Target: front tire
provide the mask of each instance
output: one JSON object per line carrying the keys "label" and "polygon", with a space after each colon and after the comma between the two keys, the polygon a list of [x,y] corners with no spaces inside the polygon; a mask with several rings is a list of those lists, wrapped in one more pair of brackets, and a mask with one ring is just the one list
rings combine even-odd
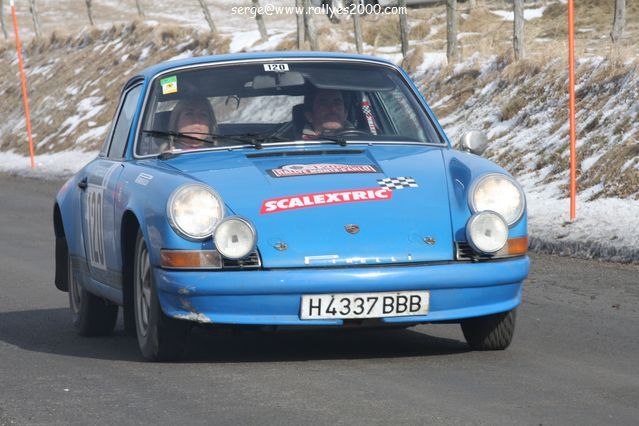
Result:
{"label": "front tire", "polygon": [[74,326],[82,336],[101,336],[108,335],[112,333],[116,323],[118,311],[118,306],[111,303],[87,291],[79,282],[73,273],[71,257],[67,251],[67,262],[68,284],[69,302]]}
{"label": "front tire", "polygon": [[461,321],[461,327],[465,338],[470,347],[474,350],[486,351],[493,350],[505,350],[510,344],[514,334],[516,318],[516,308],[510,311],[482,317],[468,319]]}
{"label": "front tire", "polygon": [[189,327],[189,323],[168,317],[163,313],[160,305],[150,263],[147,247],[142,233],[138,230],[135,252],[134,277],[134,310],[137,339],[142,355],[149,361],[174,361],[180,358],[184,349]]}

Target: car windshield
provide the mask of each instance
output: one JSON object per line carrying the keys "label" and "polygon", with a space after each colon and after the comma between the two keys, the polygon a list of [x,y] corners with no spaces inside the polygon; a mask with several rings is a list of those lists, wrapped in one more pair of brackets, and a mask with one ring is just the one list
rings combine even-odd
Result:
{"label": "car windshield", "polygon": [[442,143],[442,139],[404,79],[399,72],[387,66],[355,62],[271,62],[266,61],[193,68],[165,73],[155,78],[149,95],[136,150],[137,155],[155,155],[160,153],[242,146],[261,148],[265,145],[286,142],[302,143],[319,141],[344,145],[351,142],[382,143]]}

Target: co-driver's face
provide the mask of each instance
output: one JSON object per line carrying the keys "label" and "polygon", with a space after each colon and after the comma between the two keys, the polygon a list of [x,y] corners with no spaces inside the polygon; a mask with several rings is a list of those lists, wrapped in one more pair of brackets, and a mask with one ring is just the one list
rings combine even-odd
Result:
{"label": "co-driver's face", "polygon": [[337,90],[319,90],[313,102],[313,112],[307,112],[307,118],[311,123],[315,131],[320,132],[323,130],[334,130],[343,128],[346,117],[346,112],[343,98],[341,92]]}
{"label": "co-driver's face", "polygon": [[191,134],[194,136],[200,136],[204,137],[203,133],[209,133],[209,117],[208,112],[204,106],[200,104],[192,104],[194,105],[187,106],[181,113],[177,122],[178,132],[182,133]]}

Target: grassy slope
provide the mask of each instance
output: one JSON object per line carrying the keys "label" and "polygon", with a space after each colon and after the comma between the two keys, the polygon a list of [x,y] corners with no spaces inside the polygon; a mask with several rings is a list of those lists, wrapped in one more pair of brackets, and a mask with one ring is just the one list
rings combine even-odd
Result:
{"label": "grassy slope", "polygon": [[[529,175],[538,184],[565,182],[569,165],[569,135],[567,81],[567,64],[560,59],[542,63],[538,61],[523,61],[513,64],[507,57],[501,56],[489,62],[475,65],[471,62],[456,71],[442,70],[428,72],[418,79],[420,88],[432,105],[452,140],[456,141],[463,132],[474,128],[484,130],[489,136],[489,149],[486,154],[518,176]],[[586,61],[578,67],[577,110],[578,162],[579,191],[587,191],[591,200],[604,196],[639,199],[639,81],[636,62],[621,64],[603,60]],[[567,186],[558,185],[559,196],[566,196]]]}
{"label": "grassy slope", "polygon": [[[44,40],[31,42],[24,47],[25,63],[29,85],[32,125],[38,153],[57,152],[73,148],[88,150],[98,149],[115,110],[120,91],[127,79],[143,68],[169,59],[188,51],[196,55],[222,53],[228,51],[228,39],[195,32],[182,27],[163,25],[152,27],[134,22],[126,25],[115,25],[103,30],[93,29],[74,36],[69,36],[59,32],[53,32]],[[0,69],[9,70],[0,83],[3,94],[0,98],[0,115],[4,118],[0,123],[0,150],[24,151],[25,130],[20,86],[16,55],[9,45],[0,45]]]}

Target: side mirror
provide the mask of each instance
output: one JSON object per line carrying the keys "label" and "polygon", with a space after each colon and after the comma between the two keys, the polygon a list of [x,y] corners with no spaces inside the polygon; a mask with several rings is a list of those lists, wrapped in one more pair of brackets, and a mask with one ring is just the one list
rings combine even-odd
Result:
{"label": "side mirror", "polygon": [[461,143],[461,150],[472,153],[478,155],[482,155],[487,148],[487,137],[483,132],[479,131],[469,131],[462,136]]}

